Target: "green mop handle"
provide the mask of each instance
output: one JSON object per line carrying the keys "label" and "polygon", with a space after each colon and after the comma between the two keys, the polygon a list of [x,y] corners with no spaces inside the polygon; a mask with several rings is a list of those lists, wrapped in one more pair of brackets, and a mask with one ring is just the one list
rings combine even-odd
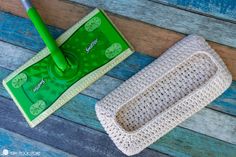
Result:
{"label": "green mop handle", "polygon": [[27,14],[33,23],[41,37],[44,42],[49,50],[51,54],[52,58],[57,66],[60,70],[65,71],[68,66],[67,60],[66,59],[62,52],[57,45],[56,41],[53,38],[49,32],[47,28],[37,11],[32,5],[30,0],[21,0],[21,2],[23,5],[27,13]]}

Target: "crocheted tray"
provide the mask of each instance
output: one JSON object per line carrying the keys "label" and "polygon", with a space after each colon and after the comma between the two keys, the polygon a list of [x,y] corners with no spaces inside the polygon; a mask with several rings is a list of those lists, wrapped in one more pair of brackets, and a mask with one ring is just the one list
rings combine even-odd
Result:
{"label": "crocheted tray", "polygon": [[204,107],[224,92],[231,84],[232,78],[229,72],[220,57],[209,46],[202,37],[191,35],[176,44],[164,53],[164,54],[113,91],[96,104],[96,110],[97,116],[103,126],[117,147],[124,153],[128,155],[133,155],[138,153],[164,135],[183,121]]}

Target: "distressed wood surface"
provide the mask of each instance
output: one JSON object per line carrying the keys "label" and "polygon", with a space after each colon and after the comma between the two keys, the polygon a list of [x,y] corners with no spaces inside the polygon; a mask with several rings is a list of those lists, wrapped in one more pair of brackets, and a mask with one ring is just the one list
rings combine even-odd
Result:
{"label": "distressed wood surface", "polygon": [[[233,82],[228,90],[225,91],[224,94],[219,97],[209,105],[210,108],[220,111],[222,111],[229,114],[236,116],[236,86],[236,81],[233,81]],[[221,109],[224,108],[223,110]]]}
{"label": "distressed wood surface", "polygon": [[[73,104],[68,104],[66,105],[56,113],[59,117],[63,117],[63,119],[55,116],[51,116],[34,129],[29,128],[27,124],[18,110],[12,100],[4,98],[0,96],[0,127],[23,135],[33,139],[56,147],[68,152],[72,152],[75,154],[85,154],[88,156],[122,156],[120,152],[117,151],[109,137],[100,132],[78,125],[73,122],[66,121],[64,115],[73,116],[72,119],[77,121],[81,124],[88,125],[87,121],[90,121],[91,115],[84,117],[80,116],[90,104],[90,102],[84,100],[83,95],[79,97],[75,97],[82,102],[81,103],[77,102],[73,109],[66,113],[62,110]],[[233,157],[236,152],[236,145],[221,141],[180,127],[177,127],[164,136],[152,145],[149,147],[155,150],[178,157],[201,155],[203,157],[208,157],[210,153],[213,156],[222,156]],[[158,156],[160,153],[146,149],[137,156]],[[91,98],[91,102],[96,102],[95,98]],[[93,108],[90,112],[94,112],[94,104],[92,104]],[[92,127],[96,127],[96,126],[92,120]],[[98,125],[102,131],[102,128],[98,122]]]}
{"label": "distressed wood surface", "polygon": [[[202,138],[202,135],[197,133],[195,134],[189,134],[189,130],[185,130],[181,129],[174,131],[173,129],[169,134],[174,135],[172,136],[165,136],[159,140],[161,144],[163,141],[163,145],[151,145],[150,147],[154,149],[157,149],[161,151],[163,150],[168,151],[170,155],[174,156],[187,157],[235,157],[235,151],[236,151],[235,147],[236,145],[231,145],[231,151],[229,152],[224,152],[229,149],[227,145],[222,145],[218,143],[220,141],[215,141],[215,139],[213,138]],[[194,144],[196,148],[193,148],[189,147],[189,143]],[[216,154],[215,148],[218,149]],[[184,150],[182,151],[175,152],[178,150]],[[178,143],[175,141],[178,140]],[[178,137],[181,136],[181,138]]]}
{"label": "distressed wood surface", "polygon": [[[185,128],[210,136],[232,143],[236,144],[236,133],[231,131],[236,129],[236,118],[223,114],[208,109],[204,109],[180,125]],[[95,101],[91,101],[94,99],[84,96],[79,96],[67,104],[72,104],[66,108],[58,111],[61,114],[57,114],[58,116],[62,115],[73,121],[76,116],[84,122],[82,124],[92,127],[98,130],[102,130],[102,129],[97,119],[94,111],[94,107]],[[105,76],[99,80],[93,85],[88,89],[82,92],[86,94],[91,92],[89,91],[93,91],[93,94],[89,94],[99,99],[100,94],[96,94],[101,88],[104,84],[97,83],[101,81],[101,82],[112,86],[113,83],[109,83],[111,78],[107,76]],[[8,98],[10,98],[3,88],[0,92]],[[1,72],[8,74],[10,71],[0,68]],[[5,76],[1,74],[0,80]],[[80,120],[76,122],[81,123]],[[104,81],[108,79],[109,81]],[[78,104],[80,104],[78,108]],[[81,111],[85,111],[81,113]],[[107,92],[109,91],[104,91]]]}
{"label": "distressed wood surface", "polygon": [[[21,114],[16,107],[13,101],[0,96],[0,127],[22,135],[29,138],[46,144],[78,156],[85,157],[85,156],[94,157],[125,157],[114,145],[107,135],[98,131],[85,127],[55,116],[51,116],[44,122],[46,123],[41,124],[35,128],[30,128],[26,122]],[[136,157],[148,157],[146,156],[155,157],[167,157],[167,156],[158,152],[148,149],[146,149]]]}
{"label": "distressed wood surface", "polygon": [[[26,47],[31,50],[38,51],[44,47],[44,45],[38,34],[29,20],[27,20],[24,18],[17,17],[6,13],[0,12],[0,19],[5,22],[0,23],[0,40],[3,40],[12,43],[19,46]],[[229,60],[230,64],[228,64],[229,69],[231,66],[231,72],[234,77],[234,72],[236,75],[236,69],[234,69],[236,66],[236,61],[235,63],[236,58],[233,54],[229,54],[230,57],[226,60]],[[52,33],[54,37],[58,37],[64,31],[60,29],[53,27],[49,27],[50,32]],[[131,76],[130,73],[134,73],[132,71],[124,70],[126,71],[122,71],[123,75],[122,77]],[[149,61],[154,59],[151,57],[145,57],[145,59],[145,61],[144,61],[140,60],[134,60],[143,63],[146,65],[145,63],[149,62],[145,62],[146,60]],[[128,66],[132,66],[133,68],[137,68],[136,67],[132,65],[136,63],[132,63],[132,64]],[[137,69],[141,69],[143,67],[138,66]],[[113,72],[108,72],[111,73]]]}
{"label": "distressed wood surface", "polygon": [[[235,125],[235,117],[230,116],[208,109],[204,109],[193,117],[181,124],[181,127],[178,127],[151,146],[150,148],[175,156],[230,156],[234,157],[236,145],[221,141],[221,140],[225,140],[231,143],[235,143],[235,132],[231,132]],[[120,66],[110,72],[109,75],[105,76],[88,89],[84,91],[83,95],[79,95],[57,112],[51,118],[62,120],[70,120],[76,126],[81,127],[77,123],[82,124],[100,131],[104,131],[96,118],[94,110],[94,106],[97,100],[101,98],[110,91],[128,78],[140,68],[146,64],[150,63],[154,58],[135,53],[134,55],[129,58]],[[221,95],[224,97],[219,99],[217,104],[220,105],[214,108],[218,110],[221,106],[220,103],[226,100],[227,104],[234,104],[235,100],[232,94],[235,90],[235,82],[231,87],[232,92],[228,92],[229,95]],[[4,62],[0,65],[6,68],[0,68],[0,73],[7,74],[11,71],[6,69],[7,68],[13,70],[21,63],[13,65],[8,64],[11,60],[6,61],[0,60]],[[23,130],[21,132],[22,126],[16,129],[11,126],[5,125],[6,128],[15,132],[19,132],[24,135],[34,139],[36,135],[29,135],[30,130],[26,134],[23,126]],[[46,140],[46,133],[52,130],[52,128],[46,130],[43,123],[40,131],[44,131],[45,135],[42,135],[40,139],[43,143],[50,143],[50,141]],[[14,106],[13,102],[2,97],[2,102],[6,104],[12,104],[8,106]],[[19,55],[16,55],[16,58],[21,59],[20,55],[24,55],[24,48],[15,47],[20,50]],[[51,31],[55,31],[56,36],[57,35],[64,31],[59,29],[57,31],[53,26]],[[146,61],[140,64],[136,67],[135,61],[145,59]],[[216,137],[220,139],[219,140],[203,135],[206,132],[211,132],[209,136]],[[153,151],[146,149],[150,154],[147,156],[156,156]],[[27,51],[29,59],[31,54],[35,54],[35,51]],[[34,48],[20,45],[23,47],[31,49],[35,49],[34,45],[30,45]],[[192,132],[189,128],[193,130],[194,126],[196,131],[197,131],[203,134]],[[220,126],[224,126],[224,129],[214,131]],[[121,76],[123,70],[125,70],[127,75]],[[215,121],[209,128],[208,126],[209,122]],[[31,31],[26,31],[26,35],[30,36]],[[5,92],[2,96],[9,97]],[[104,83],[110,87],[108,88],[104,87]],[[124,66],[130,67],[127,71]],[[13,112],[19,112],[16,108]],[[16,123],[20,121],[10,120]],[[15,44],[14,38],[11,43]],[[34,41],[27,41],[32,44]],[[21,123],[25,123],[22,118]],[[0,125],[4,125],[4,120],[1,124]],[[12,51],[10,55],[14,56]],[[132,57],[138,59],[136,60],[132,59]],[[229,113],[231,109],[227,108]],[[9,110],[4,108],[5,112]],[[71,135],[69,133],[64,137]],[[224,150],[217,149],[215,148],[221,148]],[[0,93],[2,88],[0,85]],[[99,89],[102,85],[103,89]],[[28,124],[24,124],[26,128]],[[230,126],[225,128],[225,125]],[[191,142],[196,140],[196,143]],[[80,111],[89,111],[87,112],[82,112]],[[188,128],[188,129],[184,129],[183,127]],[[41,49],[40,45],[38,49]],[[6,52],[4,55],[8,55]],[[236,108],[231,105],[232,108]],[[54,123],[50,124],[54,126]],[[107,147],[105,144],[103,147]],[[99,149],[95,151],[101,151]],[[3,50],[7,48],[6,46]],[[51,140],[56,137],[51,138]],[[103,153],[108,153],[104,151]]]}
{"label": "distressed wood surface", "polygon": [[[103,131],[96,117],[94,109],[95,99],[96,98],[99,99],[105,95],[110,91],[108,90],[104,90],[104,86],[112,90],[111,88],[117,88],[113,84],[117,85],[116,81],[112,78],[108,76],[104,76],[94,84],[84,91],[82,92],[84,95],[79,95],[74,99],[67,104],[68,106],[57,112],[56,115],[65,117],[70,120],[78,122],[83,124],[98,130]],[[181,124],[179,125],[182,127],[213,137],[235,144],[236,144],[236,132],[232,131],[236,129],[236,118],[208,109],[204,109],[199,112]],[[11,71],[1,68],[0,67],[0,71],[7,75]],[[3,88],[0,92],[2,92],[8,98],[10,98]],[[0,80],[5,76],[1,74]],[[79,120],[76,120],[75,117],[79,117]],[[91,97],[85,96],[88,95],[94,98],[89,98]]]}
{"label": "distressed wood surface", "polygon": [[[234,122],[230,116],[206,109],[199,114],[185,123],[184,122],[182,126],[191,130],[203,133],[203,134],[217,138],[236,144],[236,133],[232,133],[232,130],[234,130],[234,124],[236,128],[236,117]],[[0,66],[4,68],[0,69],[3,73],[0,78],[6,77],[10,71],[6,72],[6,68],[11,70],[15,70],[18,66],[24,64],[25,60],[20,58],[24,58],[25,55],[27,59],[31,58],[36,52],[32,51],[13,45],[0,41],[0,52],[2,52],[0,56]],[[106,75],[105,75],[88,88],[81,93],[96,99],[101,99],[102,98],[121,84],[123,81],[119,79]],[[84,117],[90,117],[90,119],[94,119],[94,121],[97,122],[96,115],[94,114],[91,115],[91,110],[93,114],[93,105],[94,106],[93,102],[90,108],[84,108],[77,111],[85,110],[89,113],[83,112],[81,116]],[[127,59],[134,65],[132,66],[127,66],[132,64],[126,64],[126,67],[121,65],[120,69],[125,69],[128,67],[132,69],[132,67],[137,67],[139,62],[131,60],[135,60],[134,56],[137,58],[145,58],[144,56],[140,57],[133,55]],[[236,83],[234,82],[228,91],[229,94],[225,95],[224,93],[220,98],[216,99],[222,103],[216,103],[222,106],[224,98],[221,97],[226,97],[230,94],[236,92],[236,86],[235,88]],[[73,116],[70,110],[75,110],[77,101],[71,104],[74,104],[71,109],[67,110],[65,117],[71,117],[70,120],[72,120],[76,115]],[[226,110],[228,110],[228,99],[235,101],[236,95],[232,95],[231,97],[225,98],[227,102]],[[227,122],[228,122],[225,128],[218,131],[214,131],[218,128],[225,124]],[[236,111],[235,103],[232,102],[232,108]],[[204,113],[205,123],[203,123],[202,115]],[[1,92],[5,94],[2,95],[7,95],[5,89]],[[83,99],[86,104],[89,99]],[[16,63],[11,65],[12,59]],[[216,123],[208,123],[211,121]],[[94,123],[92,125],[99,126]],[[116,71],[115,69],[111,71]],[[224,111],[223,109],[219,111]],[[82,102],[78,100],[81,103]]]}
{"label": "distressed wood surface", "polygon": [[200,111],[180,124],[180,126],[188,129],[196,131],[196,132],[211,136],[212,137],[235,144],[236,144],[236,117],[235,117],[217,112],[213,110],[205,108]]}
{"label": "distressed wood surface", "polygon": [[[178,10],[172,10],[176,8],[168,8],[168,10],[172,11],[173,16],[165,16],[171,14],[167,11],[160,12],[166,6],[160,6],[156,7],[157,3],[152,4],[153,2],[148,1],[144,3],[136,0],[137,4],[137,7],[129,7],[133,4],[125,5],[125,4],[131,1],[120,1],[121,6],[123,6],[127,9],[123,9],[123,14],[143,17],[151,22],[155,22],[158,24],[163,24],[159,27],[144,23],[136,20],[114,15],[113,13],[108,13],[109,16],[121,31],[134,46],[136,50],[154,56],[158,56],[175,43],[184,37],[186,35],[169,30],[176,24],[175,28],[180,28],[179,32],[202,34],[200,32],[205,32],[205,36],[208,40],[210,36],[213,41],[217,39],[219,43],[230,45],[231,47],[226,46],[215,43],[215,42],[210,42],[210,44],[220,55],[226,63],[235,80],[236,78],[236,48],[231,48],[236,47],[235,40],[235,24],[214,19],[198,15],[200,19],[200,23],[194,15],[192,18],[192,13],[186,12],[186,16],[182,15],[182,11]],[[73,3],[63,0],[49,0],[51,1],[42,0],[40,1],[33,1],[46,23],[65,29],[69,27],[91,11],[92,8]],[[0,9],[17,15],[26,17],[25,13],[22,8],[18,0],[2,0],[1,2]],[[152,18],[154,14],[159,17]],[[138,9],[146,9],[141,12]],[[150,13],[150,10],[153,6],[154,8]],[[163,25],[168,23],[169,27]],[[17,27],[15,22],[13,27]],[[160,19],[160,23],[156,21]],[[12,25],[10,25],[9,29],[11,29]],[[182,21],[182,24],[178,23]],[[11,23],[9,22],[3,25]],[[166,29],[160,27],[162,27],[168,28]],[[190,27],[192,24],[193,28]],[[150,5],[150,8],[147,6]]]}
{"label": "distressed wood surface", "polygon": [[160,3],[166,4],[183,9],[190,11],[192,11],[204,14],[205,15],[209,15],[218,18],[231,21],[236,22],[236,1],[234,0],[197,0],[199,1],[193,0],[151,0]]}
{"label": "distressed wood surface", "polygon": [[[29,154],[32,154],[32,156],[36,156],[53,157],[75,157],[75,155],[69,154],[67,153],[44,144],[25,137],[7,130],[0,128],[0,154],[2,154],[3,150],[6,149],[9,151],[9,156],[30,156]],[[28,155],[23,155],[19,153],[22,152],[25,154],[29,153]],[[13,153],[16,153],[16,155],[13,155]]]}
{"label": "distressed wood surface", "polygon": [[[236,28],[236,24],[201,15],[182,10],[157,3],[147,0],[131,0],[127,1],[123,0],[119,1],[109,0],[104,1],[90,0],[71,0],[71,1],[80,3],[89,6],[95,7],[99,7],[117,14],[132,18],[164,28],[178,32],[186,34],[198,34],[202,36],[211,41],[230,46],[236,47],[236,39],[235,41],[236,34],[235,30]],[[223,3],[228,3],[227,1]]]}
{"label": "distressed wood surface", "polygon": [[[1,14],[2,19],[6,19],[4,24],[0,25],[0,32],[2,32],[0,39],[20,46],[34,51],[38,51],[44,47],[43,43],[36,31],[32,25],[29,20],[4,13]],[[133,55],[114,68],[113,70],[109,71],[107,75],[118,79],[125,80],[127,79],[153,61],[155,58],[137,53],[134,53]],[[221,97],[223,99],[218,99],[208,106],[220,111],[234,115],[236,115],[236,111],[235,104],[236,95],[230,94],[235,92],[235,86],[230,86],[233,87],[229,89],[228,92]],[[58,37],[63,31],[53,27],[49,27],[51,32],[54,37]],[[2,61],[0,64],[8,64],[10,65],[5,65],[5,67],[11,67],[11,60],[8,60],[12,57],[10,55],[7,61]],[[106,90],[102,86],[100,88],[105,90],[99,90],[100,93],[107,90],[107,93],[113,89],[106,86]],[[15,62],[12,66],[15,64],[20,65],[24,63],[24,57],[17,56],[23,60],[19,60],[20,63]],[[26,29],[19,27],[10,27],[15,23],[12,21],[17,21],[17,25],[26,27]],[[11,49],[10,47],[2,50],[3,54],[8,52],[6,50]],[[24,56],[22,53],[24,51],[19,49],[19,55]],[[28,59],[29,54],[25,54],[25,59]],[[26,51],[30,53],[34,54],[36,52]],[[14,41],[12,38],[13,34],[15,36]],[[114,87],[120,85],[115,83]],[[90,94],[94,92],[90,90]],[[114,80],[118,83],[119,81]],[[12,56],[15,53],[13,52]]]}
{"label": "distressed wood surface", "polygon": [[[96,117],[95,111],[94,110],[94,106],[97,100],[101,98],[107,94],[106,88],[109,87],[111,90],[111,85],[114,84],[116,85],[121,83],[122,81],[120,80],[115,83],[109,83],[112,82],[116,82],[117,79],[108,76],[104,76],[104,77],[96,82],[95,85],[90,86],[90,90],[89,88],[82,93],[90,95],[88,96],[80,94],[73,99],[68,103],[61,109],[55,113],[55,115],[77,123],[85,125],[89,127],[97,130],[104,131]],[[236,137],[234,132],[231,131],[235,129],[234,127],[236,122],[235,118],[207,109],[204,109],[180,125],[181,126],[193,130],[198,131],[209,136],[212,136],[232,143],[236,142],[235,136]],[[14,57],[12,53],[16,54],[15,57],[18,58],[16,65],[23,63],[20,59],[20,56],[33,56],[34,52],[29,50],[24,51],[23,48],[18,47],[4,42],[0,42],[0,48],[1,52],[5,52],[6,50],[11,49],[12,50],[7,52],[3,58],[9,58],[8,56]],[[8,75],[11,71],[0,67],[1,75],[1,79],[5,77],[3,74]],[[10,60],[1,61],[1,66],[9,65]],[[0,92],[10,98],[7,94],[5,90]],[[222,125],[227,126],[223,129],[219,129]],[[18,67],[11,66],[12,70]],[[108,83],[106,82],[107,78],[110,78]],[[102,90],[106,92],[98,92]],[[215,123],[209,123],[209,121],[213,122]],[[152,148],[159,148],[158,146]],[[29,54],[23,54],[27,52]],[[191,133],[194,134],[194,132]]]}
{"label": "distressed wood surface", "polygon": [[[197,130],[205,134],[218,138],[222,140],[228,140],[228,142],[235,143],[235,134],[231,133],[234,125],[235,119],[231,119],[225,115],[228,118],[223,118],[219,119],[218,117],[222,117],[221,114],[215,115],[211,113],[213,111],[208,111],[205,109],[199,116],[190,118],[190,121],[182,124],[183,127]],[[93,128],[98,130],[103,131],[103,130],[98,121],[94,110],[94,106],[96,102],[96,99],[87,97],[89,96],[79,95],[71,101],[60,110],[56,114],[56,115],[70,120],[79,123]],[[109,92],[104,89],[105,94],[101,92],[100,87],[104,87],[104,83],[109,87],[113,86],[115,88],[112,84],[118,85],[123,81],[120,80],[116,83],[109,83],[111,82],[115,82],[112,77],[106,76],[98,81],[87,90],[86,89],[83,93],[87,94],[90,93],[89,95],[99,99],[105,95]],[[1,45],[5,45],[0,47],[1,52],[4,52],[9,49],[13,50],[7,52],[3,58],[10,58],[7,56],[15,57],[12,54],[21,54],[21,56],[33,56],[34,52],[28,50],[24,51],[23,49],[13,45],[7,43],[1,42],[0,46]],[[21,61],[19,55],[16,55],[16,58],[19,58],[17,61],[16,66],[10,66],[13,71],[19,64],[24,63]],[[1,61],[1,66],[9,65],[11,60]],[[8,70],[1,69],[1,74],[7,75],[12,71]],[[223,125],[230,126],[215,132],[216,129]],[[205,121],[202,121],[202,115],[204,115]],[[191,121],[195,121],[194,122],[199,125],[194,125]],[[215,121],[214,125],[208,121]],[[7,95],[6,91],[3,90],[4,95]],[[5,77],[4,75],[1,75],[1,79]],[[23,54],[27,52],[29,54]],[[104,80],[110,80],[108,82]],[[207,117],[211,117],[210,119]],[[9,96],[6,97],[10,98]]]}

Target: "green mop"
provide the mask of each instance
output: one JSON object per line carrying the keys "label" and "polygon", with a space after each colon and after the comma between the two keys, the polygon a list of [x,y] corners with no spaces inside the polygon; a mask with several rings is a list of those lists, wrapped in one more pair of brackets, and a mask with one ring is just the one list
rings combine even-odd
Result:
{"label": "green mop", "polygon": [[40,16],[29,0],[21,0],[21,1],[29,16],[47,47],[42,50],[30,60],[3,80],[3,84],[25,118],[32,128],[41,122],[75,96],[102,76],[126,58],[133,53],[133,49],[113,24],[102,10],[96,9],[81,20],[64,33],[55,41],[47,29]]}

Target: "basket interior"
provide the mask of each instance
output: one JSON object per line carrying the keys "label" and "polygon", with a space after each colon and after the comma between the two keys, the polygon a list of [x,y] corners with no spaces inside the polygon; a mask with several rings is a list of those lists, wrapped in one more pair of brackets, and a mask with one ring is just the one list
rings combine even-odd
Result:
{"label": "basket interior", "polygon": [[131,101],[120,108],[116,115],[116,121],[121,127],[127,131],[131,132],[136,130],[143,126],[148,122],[154,118],[159,114],[166,110],[171,106],[178,102],[181,99],[186,96],[194,90],[202,85],[212,77],[217,71],[217,67],[210,57],[203,53],[198,54],[194,55],[171,71],[144,91],[134,98]]}

